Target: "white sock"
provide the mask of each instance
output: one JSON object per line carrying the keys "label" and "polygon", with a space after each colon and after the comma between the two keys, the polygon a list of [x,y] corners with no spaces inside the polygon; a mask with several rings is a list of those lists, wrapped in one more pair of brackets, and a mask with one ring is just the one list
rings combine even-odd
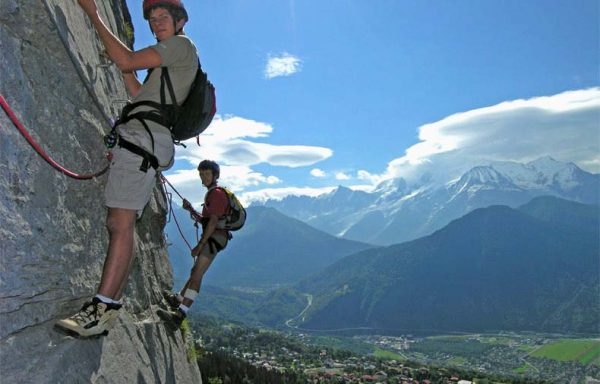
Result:
{"label": "white sock", "polygon": [[120,300],[118,301],[102,295],[100,294],[96,294],[95,297],[99,299],[101,301],[106,304],[115,304],[122,305],[122,300]]}
{"label": "white sock", "polygon": [[192,301],[194,301],[197,296],[198,296],[199,292],[195,290],[189,288],[185,290],[183,297]]}
{"label": "white sock", "polygon": [[187,315],[188,312],[190,308],[189,307],[184,305],[185,304],[180,304],[178,308],[181,312]]}

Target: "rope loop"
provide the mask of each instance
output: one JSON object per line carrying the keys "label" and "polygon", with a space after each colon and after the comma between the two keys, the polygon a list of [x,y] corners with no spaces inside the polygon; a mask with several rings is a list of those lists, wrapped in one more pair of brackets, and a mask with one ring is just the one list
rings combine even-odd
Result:
{"label": "rope loop", "polygon": [[[0,93],[0,104],[11,121],[36,152],[50,165],[60,172],[72,178],[80,180],[87,180],[95,178],[105,173],[109,168],[108,164],[104,169],[92,174],[78,174],[67,169],[58,163],[47,154],[39,144],[35,141],[10,107],[4,97]],[[107,154],[107,158],[109,158],[110,154]]]}

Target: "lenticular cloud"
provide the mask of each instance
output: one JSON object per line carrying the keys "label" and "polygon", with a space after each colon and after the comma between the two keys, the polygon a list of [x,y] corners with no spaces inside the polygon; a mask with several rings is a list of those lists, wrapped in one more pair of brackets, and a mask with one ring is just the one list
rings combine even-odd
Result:
{"label": "lenticular cloud", "polygon": [[471,167],[489,161],[508,161],[527,162],[543,156],[549,155],[560,161],[570,161],[591,172],[600,172],[600,134],[599,130],[600,112],[600,88],[571,91],[551,96],[509,101],[492,106],[454,114],[434,123],[424,125],[419,128],[419,142],[406,150],[405,155],[389,162],[385,177],[403,177],[409,180],[415,180],[425,174],[433,175],[439,181],[457,176]]}

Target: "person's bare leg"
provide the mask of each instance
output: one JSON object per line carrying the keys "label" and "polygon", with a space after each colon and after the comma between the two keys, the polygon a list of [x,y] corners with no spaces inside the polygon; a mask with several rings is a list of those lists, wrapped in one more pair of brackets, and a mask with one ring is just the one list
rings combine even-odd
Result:
{"label": "person's bare leg", "polygon": [[[193,268],[189,279],[185,286],[186,289],[191,289],[199,293],[201,287],[202,279],[215,257],[209,257],[205,255],[200,255],[197,259],[195,264]],[[189,299],[184,296],[182,304],[188,307],[192,305],[193,301]],[[185,294],[185,291],[182,292]]]}
{"label": "person's bare leg", "polygon": [[137,212],[134,210],[119,208],[109,208],[106,225],[109,232],[109,244],[102,274],[100,285],[98,289],[99,294],[116,300],[120,299],[121,294],[125,287],[133,259],[133,246],[135,222]]}
{"label": "person's bare leg", "polygon": [[116,295],[113,299],[116,300],[120,300],[122,297],[127,286],[128,282],[128,278],[130,274],[133,264],[135,260],[135,255],[132,249],[132,257],[130,257],[130,260],[125,277],[122,281],[119,290]]}
{"label": "person's bare leg", "polygon": [[[136,215],[136,211],[126,209],[110,208],[107,217],[107,223],[110,239],[98,293],[112,299],[118,299],[119,292],[125,285],[133,257],[133,238]],[[57,327],[71,333],[75,333],[83,337],[89,337],[104,334],[111,328],[118,317],[120,305],[109,303],[101,303],[93,300],[85,305],[79,312],[74,315],[56,322]],[[93,311],[89,308],[93,306]]]}

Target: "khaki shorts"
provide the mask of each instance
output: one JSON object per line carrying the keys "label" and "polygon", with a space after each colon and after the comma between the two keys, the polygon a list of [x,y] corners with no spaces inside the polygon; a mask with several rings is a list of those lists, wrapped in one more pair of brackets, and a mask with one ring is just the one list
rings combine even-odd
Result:
{"label": "khaki shorts", "polygon": [[156,172],[151,166],[146,173],[139,170],[142,161],[141,157],[130,152],[122,148],[116,147],[112,150],[113,158],[110,165],[107,183],[105,189],[105,205],[110,208],[120,208],[136,210],[139,218],[151,196],[152,190],[156,182]]}
{"label": "khaki shorts", "polygon": [[[139,170],[143,158],[118,146],[112,149],[112,158],[105,191],[105,205],[110,208],[121,208],[135,210],[139,218],[151,196],[153,188],[156,184],[156,170],[150,167],[146,173]],[[167,169],[172,165],[174,146],[169,133],[155,132],[153,130],[155,154],[161,166],[159,170]],[[137,129],[120,129],[119,133],[130,142],[145,148],[151,148],[150,137],[145,131],[141,132]]]}

